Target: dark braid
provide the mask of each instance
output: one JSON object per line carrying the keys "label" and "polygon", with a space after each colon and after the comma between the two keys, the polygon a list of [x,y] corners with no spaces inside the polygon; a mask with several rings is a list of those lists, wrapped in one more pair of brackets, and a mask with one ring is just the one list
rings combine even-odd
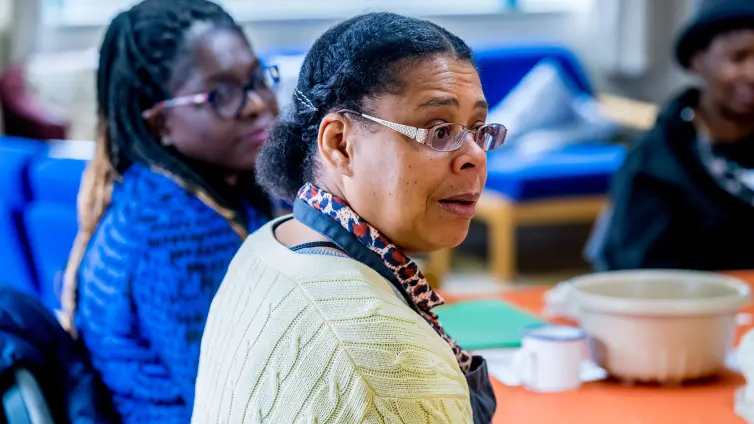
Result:
{"label": "dark braid", "polygon": [[292,109],[279,122],[268,141],[261,149],[257,163],[257,179],[268,191],[281,198],[292,199],[305,182],[315,182],[318,151],[317,140],[320,123],[325,114],[341,109],[352,109],[364,112],[365,101],[381,94],[400,92],[405,83],[401,78],[401,70],[418,60],[437,55],[449,55],[461,61],[473,62],[472,51],[461,39],[431,22],[389,13],[372,13],[353,18],[337,25],[325,32],[314,44],[304,60],[297,85],[300,96],[294,96]]}
{"label": "dark braid", "polygon": [[[174,176],[188,187],[196,188],[204,193],[221,208],[232,209],[238,203],[218,192],[208,180],[187,163],[192,162],[172,148],[166,147],[153,133],[142,115],[143,111],[168,98],[185,71],[177,68],[176,63],[189,47],[187,37],[189,29],[198,22],[205,22],[216,29],[241,30],[229,14],[216,4],[206,0],[144,0],[129,10],[118,15],[109,26],[101,47],[97,81],[97,93],[99,122],[96,154],[84,173],[78,199],[79,229],[65,272],[61,320],[65,327],[73,332],[72,320],[75,309],[76,275],[89,241],[110,202],[113,181],[133,163],[139,163],[162,170]],[[239,178],[239,192],[243,192],[250,204],[262,214],[271,215],[272,205],[254,180],[253,172]]]}

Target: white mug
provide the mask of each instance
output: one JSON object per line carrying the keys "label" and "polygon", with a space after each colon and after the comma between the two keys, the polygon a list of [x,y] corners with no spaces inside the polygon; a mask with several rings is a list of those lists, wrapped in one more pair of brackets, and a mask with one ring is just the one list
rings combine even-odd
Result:
{"label": "white mug", "polygon": [[523,385],[527,390],[546,393],[559,392],[578,389],[581,385],[581,362],[588,357],[587,334],[581,329],[574,327],[549,325],[530,329],[524,334],[521,351],[517,352],[514,362],[516,370]]}

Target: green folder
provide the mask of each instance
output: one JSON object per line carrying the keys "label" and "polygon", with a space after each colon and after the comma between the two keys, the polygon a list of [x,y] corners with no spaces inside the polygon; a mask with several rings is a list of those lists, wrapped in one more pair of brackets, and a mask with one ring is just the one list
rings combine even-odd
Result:
{"label": "green folder", "polygon": [[480,300],[459,302],[443,305],[433,309],[438,315],[440,321],[449,335],[453,338],[466,350],[475,350],[520,347],[524,331],[529,327],[545,324],[545,321],[508,303],[498,300]]}

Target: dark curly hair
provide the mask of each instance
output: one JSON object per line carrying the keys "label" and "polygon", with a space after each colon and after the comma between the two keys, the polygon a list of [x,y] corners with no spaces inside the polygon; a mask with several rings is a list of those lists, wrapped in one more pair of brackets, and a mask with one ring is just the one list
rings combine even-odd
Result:
{"label": "dark curly hair", "polygon": [[384,94],[400,92],[406,83],[401,78],[401,69],[415,60],[438,55],[450,55],[459,60],[473,63],[473,52],[461,39],[431,22],[389,13],[370,13],[350,19],[331,28],[316,41],[306,57],[300,73],[292,108],[280,120],[269,140],[260,151],[257,162],[257,180],[270,194],[291,201],[306,182],[314,182],[317,162],[317,140],[320,122],[325,115],[335,110],[348,109],[364,111],[364,100]]}

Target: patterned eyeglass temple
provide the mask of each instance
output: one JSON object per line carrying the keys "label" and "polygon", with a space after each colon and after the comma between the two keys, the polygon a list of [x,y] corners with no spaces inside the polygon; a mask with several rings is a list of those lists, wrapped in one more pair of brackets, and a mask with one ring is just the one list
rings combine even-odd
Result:
{"label": "patterned eyeglass temple", "polygon": [[367,119],[390,128],[422,144],[426,145],[429,138],[430,130],[422,128],[420,128],[399,124],[364,114],[358,114]]}

